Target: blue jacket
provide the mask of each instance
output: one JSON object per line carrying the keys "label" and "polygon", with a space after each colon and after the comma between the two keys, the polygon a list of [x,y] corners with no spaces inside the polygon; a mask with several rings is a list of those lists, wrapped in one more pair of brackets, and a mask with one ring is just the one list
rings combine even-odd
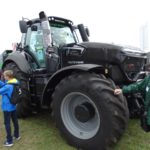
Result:
{"label": "blue jacket", "polygon": [[12,111],[16,110],[16,106],[10,103],[10,98],[9,100],[8,96],[11,97],[13,90],[13,85],[9,84],[6,83],[9,83],[18,83],[18,82],[15,78],[11,80],[10,80],[5,83],[6,82],[4,82],[0,80],[0,95],[2,95],[2,104],[1,108],[2,106],[2,111]]}

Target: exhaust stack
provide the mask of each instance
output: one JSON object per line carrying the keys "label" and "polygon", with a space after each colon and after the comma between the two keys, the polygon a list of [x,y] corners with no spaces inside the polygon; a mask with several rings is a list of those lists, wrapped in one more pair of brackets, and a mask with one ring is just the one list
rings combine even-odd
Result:
{"label": "exhaust stack", "polygon": [[52,44],[51,31],[48,18],[45,13],[46,12],[42,11],[39,13],[39,17],[41,21],[41,24],[43,32],[43,45],[45,50],[46,50],[50,47],[52,47]]}

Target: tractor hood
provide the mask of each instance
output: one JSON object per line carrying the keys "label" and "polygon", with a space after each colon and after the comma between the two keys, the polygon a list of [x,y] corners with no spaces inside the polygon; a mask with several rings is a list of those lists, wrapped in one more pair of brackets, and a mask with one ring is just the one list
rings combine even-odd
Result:
{"label": "tractor hood", "polygon": [[117,45],[103,43],[87,42],[86,42],[79,44],[85,48],[85,51],[84,56],[89,63],[98,63],[99,61],[107,63],[122,63],[124,61],[125,57],[130,56],[128,57],[133,57],[137,58],[137,57],[141,58],[145,58],[146,54],[142,52],[137,48],[133,48],[125,46],[121,46]]}
{"label": "tractor hood", "polygon": [[110,44],[101,43],[89,42],[82,42],[84,43],[76,44],[72,46],[63,47],[63,56],[62,58],[63,66],[73,65],[80,64],[96,64],[101,65],[107,68],[111,68],[112,72],[118,72],[113,68],[118,68],[119,72],[124,72],[125,77],[127,75],[128,77],[133,79],[139,72],[143,70],[147,57],[146,58],[146,53],[144,53],[137,48],[133,48],[128,46],[121,46]]}
{"label": "tractor hood", "polygon": [[133,48],[125,46],[121,46],[117,45],[103,43],[89,42],[84,42],[79,44],[76,45],[76,44],[72,46],[63,47],[64,52],[63,50],[64,55],[63,58],[66,65],[83,64],[83,63],[90,64],[119,64],[119,65],[124,62],[125,59],[127,59],[127,57],[130,57],[138,59],[146,59],[146,53],[141,52],[138,48]]}
{"label": "tractor hood", "polygon": [[125,52],[123,53],[131,55],[135,56],[135,53],[137,57],[139,55],[140,57],[145,55],[147,53],[142,52],[139,48],[128,46],[124,46],[111,44],[103,43],[89,42],[85,42],[80,44],[80,45],[84,46],[86,48],[87,52],[88,50],[94,52],[94,51],[98,52],[101,51],[99,52],[105,51],[109,52],[111,54],[117,52]]}
{"label": "tractor hood", "polygon": [[103,49],[101,48],[110,49],[120,49],[123,47],[111,44],[103,43],[89,42],[84,42],[80,44],[89,49]]}

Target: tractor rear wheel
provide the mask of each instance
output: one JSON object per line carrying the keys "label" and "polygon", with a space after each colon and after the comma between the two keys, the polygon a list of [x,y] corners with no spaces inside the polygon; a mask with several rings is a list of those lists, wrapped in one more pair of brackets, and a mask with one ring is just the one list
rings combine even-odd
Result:
{"label": "tractor rear wheel", "polygon": [[17,104],[17,116],[20,118],[29,116],[30,112],[31,114],[30,99],[30,94],[28,88],[28,79],[25,75],[25,74],[21,72],[21,71],[17,66],[15,63],[11,62],[11,63],[6,64],[4,68],[4,70],[13,70],[14,76],[14,77],[18,79],[21,87],[22,88],[23,96],[22,100],[21,102]]}
{"label": "tractor rear wheel", "polygon": [[124,99],[123,96],[115,96],[113,90],[114,85],[112,85],[112,81],[97,75],[88,73],[81,74],[75,74],[65,78],[59,83],[55,89],[53,96],[52,110],[53,110],[54,117],[57,126],[62,134],[67,140],[70,144],[76,147],[86,150],[103,150],[117,142],[123,133],[126,127],[129,117],[128,108]]}

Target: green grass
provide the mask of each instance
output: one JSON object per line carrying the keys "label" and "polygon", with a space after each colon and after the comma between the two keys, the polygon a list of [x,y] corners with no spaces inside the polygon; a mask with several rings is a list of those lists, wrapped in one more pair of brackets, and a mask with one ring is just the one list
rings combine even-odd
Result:
{"label": "green grass", "polygon": [[150,134],[143,131],[140,126],[139,120],[132,119],[131,121],[130,119],[127,129],[119,142],[115,147],[114,150],[149,150],[150,148]]}
{"label": "green grass", "polygon": [[[20,141],[16,141],[11,149],[12,150],[75,150],[74,148],[70,147],[60,135],[58,130],[55,126],[54,123],[51,118],[49,113],[42,113],[41,115],[37,115],[29,118],[23,119],[19,119],[20,129],[20,133],[21,137]],[[5,139],[5,129],[3,123],[3,116],[1,111],[0,113],[0,150],[4,150],[9,149],[2,146]]]}
{"label": "green grass", "polygon": [[[29,118],[23,119],[19,119],[20,127],[21,140],[15,142],[13,148],[12,146],[11,150],[76,150],[76,149],[68,145],[64,139],[63,139],[59,133],[59,132],[51,118],[49,113],[44,112],[44,113]],[[127,130],[118,143],[113,149],[114,150],[149,150],[150,148],[150,134],[146,133],[145,132],[141,130],[138,120],[130,120],[128,126]],[[9,149],[2,146],[5,139],[5,129],[3,123],[3,116],[1,110],[0,112],[0,150],[4,150]]]}

